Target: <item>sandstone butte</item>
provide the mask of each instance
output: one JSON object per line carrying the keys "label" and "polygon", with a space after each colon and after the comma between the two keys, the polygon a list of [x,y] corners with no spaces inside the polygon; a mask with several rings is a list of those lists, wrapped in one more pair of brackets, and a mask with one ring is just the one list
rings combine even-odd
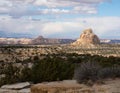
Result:
{"label": "sandstone butte", "polygon": [[74,42],[70,45],[77,46],[91,46],[100,44],[100,40],[96,34],[93,34],[95,33],[91,30],[93,29],[88,29],[84,30],[80,36],[80,38],[79,38]]}

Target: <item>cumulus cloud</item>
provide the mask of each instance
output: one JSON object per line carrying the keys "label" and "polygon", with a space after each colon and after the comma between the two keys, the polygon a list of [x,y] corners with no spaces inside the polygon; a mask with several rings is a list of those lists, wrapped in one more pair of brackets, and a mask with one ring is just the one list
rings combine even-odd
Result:
{"label": "cumulus cloud", "polygon": [[19,18],[21,19],[15,19],[11,17],[5,16],[1,17],[0,18],[0,31],[16,33],[28,33],[33,35],[34,36],[42,35],[46,37],[61,38],[78,38],[80,34],[82,31],[83,30],[87,28],[92,28],[95,33],[101,38],[119,38],[120,36],[119,30],[120,24],[120,17],[101,17],[83,18],[76,18],[71,21],[72,20],[60,21],[55,22],[53,21],[36,21],[29,19]]}
{"label": "cumulus cloud", "polygon": [[106,2],[111,0],[1,0],[0,3],[0,14],[8,15],[14,17],[14,18],[18,18],[24,16],[31,16],[36,15],[34,16],[39,16],[47,14],[76,14],[74,13],[81,14],[93,14],[97,13],[97,6],[102,2]]}

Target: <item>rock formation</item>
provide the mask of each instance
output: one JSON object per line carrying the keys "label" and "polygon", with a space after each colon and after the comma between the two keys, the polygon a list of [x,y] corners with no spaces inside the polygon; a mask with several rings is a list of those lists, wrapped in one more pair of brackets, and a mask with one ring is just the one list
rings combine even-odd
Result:
{"label": "rock formation", "polygon": [[99,40],[98,36],[93,33],[92,29],[88,29],[84,30],[80,36],[80,37],[81,38],[77,39],[78,40],[73,43],[72,44],[72,45],[77,46],[89,46],[93,45],[100,44],[100,40]]}

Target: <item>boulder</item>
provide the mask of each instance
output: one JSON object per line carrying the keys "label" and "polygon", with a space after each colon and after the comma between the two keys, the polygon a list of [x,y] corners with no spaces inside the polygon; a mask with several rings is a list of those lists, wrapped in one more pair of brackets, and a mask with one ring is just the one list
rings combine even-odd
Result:
{"label": "boulder", "polygon": [[31,84],[28,82],[23,82],[25,83],[18,83],[14,84],[4,85],[0,88],[0,93],[32,93],[30,92],[30,88]]}
{"label": "boulder", "polygon": [[19,90],[25,88],[30,87],[30,83],[29,82],[26,82],[22,83],[18,83],[14,84],[6,85],[1,86],[1,89],[10,89]]}

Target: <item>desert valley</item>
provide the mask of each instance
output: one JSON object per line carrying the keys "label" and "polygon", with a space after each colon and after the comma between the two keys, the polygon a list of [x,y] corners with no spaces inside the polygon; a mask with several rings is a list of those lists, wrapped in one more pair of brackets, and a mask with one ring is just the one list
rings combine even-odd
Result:
{"label": "desert valley", "polygon": [[107,57],[112,56],[116,57],[120,57],[120,46],[119,42],[117,43],[113,43],[111,44],[107,42],[107,43],[100,42],[100,40],[98,36],[93,33],[92,29],[87,29],[79,36],[81,37],[76,40],[64,39],[46,39],[42,37],[39,37],[33,40],[23,39],[17,39],[20,40],[24,40],[22,41],[18,41],[18,42],[16,40],[10,41],[13,42],[15,43],[6,43],[8,42],[6,40],[5,43],[1,44],[0,49],[0,61],[3,62],[16,62],[18,60],[22,61],[30,58],[32,59],[36,56],[38,56],[50,54],[69,53],[86,54],[95,55],[99,55]]}
{"label": "desert valley", "polygon": [[[93,29],[87,29],[82,32],[80,36],[77,40],[63,39],[49,39],[41,37],[39,37],[35,39],[9,39],[12,40],[7,39],[0,41],[2,42],[0,46],[0,81],[1,79],[0,84],[2,86],[0,90],[0,93],[31,93],[30,90],[30,86],[34,86],[31,89],[32,93],[108,93],[118,92],[119,90],[117,83],[119,82],[119,79],[115,81],[114,82],[118,81],[112,86],[107,85],[103,89],[104,83],[102,86],[98,84],[99,85],[94,85],[94,82],[98,82],[102,84],[102,82],[107,82],[106,84],[109,82],[113,84],[112,81],[107,81],[105,81],[101,79],[97,81],[96,79],[101,78],[105,79],[109,77],[114,77],[115,73],[115,77],[119,77],[119,73],[120,71],[119,67],[120,57],[120,46],[119,42],[117,43],[111,43],[100,41],[99,37],[91,30]],[[92,77],[93,72],[84,72],[84,71],[77,74],[79,71],[75,72],[73,71],[79,67],[77,65],[81,64],[81,66],[84,62],[83,67],[86,66],[87,68],[86,70],[96,71],[96,75],[98,72],[98,77],[94,75]],[[65,80],[68,79],[68,81],[61,81],[61,83],[55,82],[51,82],[49,86],[45,83],[39,85],[33,85],[36,83],[52,81]],[[80,79],[81,84],[80,85],[75,81],[74,80],[75,78],[78,82],[81,77],[81,81]],[[82,81],[87,84],[93,87],[85,86],[87,85],[82,85]],[[80,73],[84,75],[85,73],[86,75],[82,80],[82,76],[79,76]],[[103,70],[108,68],[109,66],[110,71],[105,70],[104,72],[100,72]],[[18,84],[12,85],[3,85],[6,84],[13,84],[15,83],[19,83]],[[108,76],[104,73],[109,73],[112,75]],[[88,81],[84,81],[85,78],[87,80],[88,76],[89,77]],[[101,67],[97,66],[97,63],[99,63]],[[74,83],[72,87],[71,85],[72,81]],[[108,87],[111,87],[111,90],[108,90]],[[99,89],[95,90],[94,88],[95,87]],[[56,64],[56,66],[55,66],[50,64]],[[20,83],[18,82],[23,82],[23,81],[26,83]],[[51,87],[54,85],[55,89]],[[65,91],[61,90],[62,87]],[[53,67],[57,67],[58,65],[58,69]],[[90,75],[88,74],[87,76],[87,73],[91,73]],[[70,86],[67,89],[66,86]],[[114,66],[111,68],[112,64]],[[15,86],[19,86],[17,87],[15,89]],[[101,87],[103,92],[100,89]],[[51,67],[53,68],[49,68],[49,66]],[[40,70],[41,72],[38,71]],[[42,75],[43,77],[40,76]],[[28,82],[33,82],[31,83]],[[22,88],[19,87],[21,86]],[[80,88],[83,87],[82,89]],[[78,88],[76,89],[73,88]],[[60,91],[58,92],[55,91]]]}

